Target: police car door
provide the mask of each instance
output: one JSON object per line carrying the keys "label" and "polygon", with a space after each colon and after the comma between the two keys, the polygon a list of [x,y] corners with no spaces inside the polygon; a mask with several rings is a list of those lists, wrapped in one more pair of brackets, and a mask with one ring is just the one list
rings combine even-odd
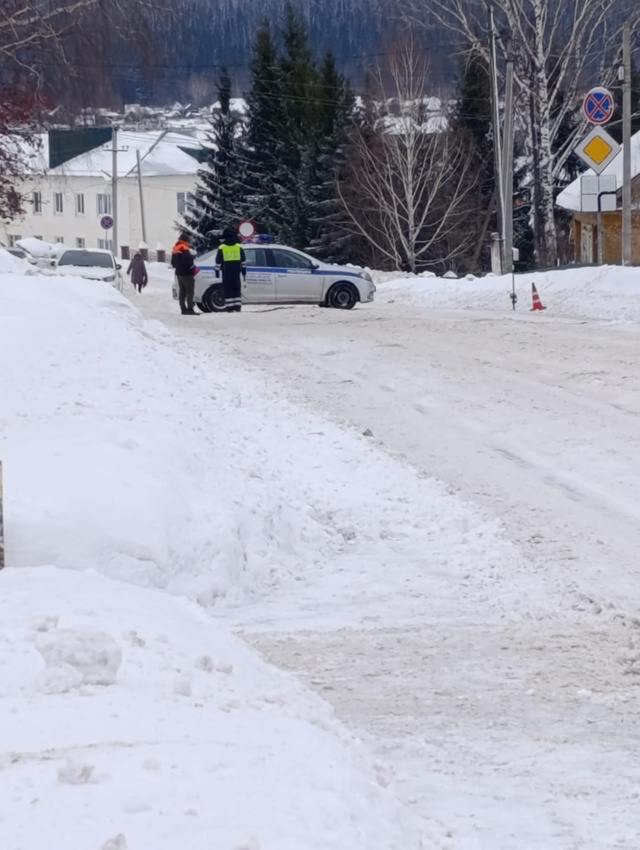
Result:
{"label": "police car door", "polygon": [[280,302],[302,302],[307,301],[316,303],[321,300],[323,285],[323,276],[315,273],[314,265],[306,257],[293,251],[279,248],[270,249],[275,275],[276,298]]}
{"label": "police car door", "polygon": [[243,245],[246,258],[247,276],[242,285],[242,298],[247,303],[272,303],[275,299],[275,283],[273,269],[269,266],[266,248]]}

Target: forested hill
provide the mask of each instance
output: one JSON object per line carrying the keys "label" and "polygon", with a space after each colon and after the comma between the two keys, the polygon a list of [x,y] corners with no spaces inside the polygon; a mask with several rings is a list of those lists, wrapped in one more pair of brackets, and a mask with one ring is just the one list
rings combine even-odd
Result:
{"label": "forested hill", "polygon": [[[62,95],[77,102],[86,102],[87,95],[105,101],[164,103],[174,100],[210,103],[219,67],[226,64],[237,87],[241,89],[245,80],[257,28],[266,17],[278,31],[283,19],[286,0],[173,0],[169,14],[155,14],[142,35],[132,36],[132,44],[102,46],[99,65],[105,70],[91,86],[83,72]],[[387,50],[403,24],[398,13],[398,0],[296,0],[291,5],[308,26],[311,44],[318,57],[330,48],[336,56],[340,68],[356,80],[361,77],[363,65],[376,61],[379,52]]]}

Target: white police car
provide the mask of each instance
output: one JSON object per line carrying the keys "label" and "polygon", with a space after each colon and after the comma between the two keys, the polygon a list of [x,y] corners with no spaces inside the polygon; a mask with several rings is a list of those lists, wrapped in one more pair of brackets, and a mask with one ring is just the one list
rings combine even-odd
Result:
{"label": "white police car", "polygon": [[[340,309],[352,309],[357,302],[368,303],[374,300],[375,286],[369,273],[353,268],[323,263],[296,249],[276,244],[243,243],[246,257],[247,275],[242,285],[242,304],[315,304]],[[198,257],[195,261],[200,270],[195,279],[195,302],[202,312],[216,312],[224,309],[224,297],[221,280],[215,277],[215,263],[216,249]],[[174,282],[173,295],[177,299],[177,287]]]}

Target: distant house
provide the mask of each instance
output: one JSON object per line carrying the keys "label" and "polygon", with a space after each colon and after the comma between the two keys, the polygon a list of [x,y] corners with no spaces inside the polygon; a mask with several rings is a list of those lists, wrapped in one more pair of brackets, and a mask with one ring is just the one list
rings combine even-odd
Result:
{"label": "distant house", "polygon": [[[622,228],[622,153],[620,153],[603,172],[604,175],[615,175],[618,189],[617,194],[617,210],[603,213],[603,233],[599,235],[597,223],[599,215],[595,212],[583,212],[581,208],[581,178],[577,179],[562,191],[556,201],[558,206],[572,212],[572,222],[574,257],[577,262],[588,264],[598,262],[598,239],[603,238],[603,259],[606,264],[620,264],[622,260],[622,244],[621,240]],[[640,265],[640,132],[632,137],[631,160],[632,184],[632,263]],[[593,171],[586,171],[585,175],[593,175]]]}
{"label": "distant house", "polygon": [[[25,177],[21,188],[25,198],[25,214],[7,224],[0,222],[0,241],[12,245],[22,237],[35,236],[50,242],[63,242],[71,247],[113,249],[112,232],[100,227],[100,217],[113,213],[111,140],[104,141],[86,152],[75,155],[71,143],[66,157],[55,150],[56,136],[42,136],[42,146],[33,159],[33,171]],[[154,131],[121,131],[118,136],[118,238],[121,256],[126,257],[143,242],[136,151],[140,153],[147,242],[151,254],[168,250],[176,239],[176,227],[192,197],[196,184],[200,146],[192,136],[158,130]]]}

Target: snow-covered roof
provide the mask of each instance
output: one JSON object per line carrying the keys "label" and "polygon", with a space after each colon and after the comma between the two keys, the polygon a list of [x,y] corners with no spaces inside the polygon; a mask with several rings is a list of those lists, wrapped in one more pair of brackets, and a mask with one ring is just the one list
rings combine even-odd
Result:
{"label": "snow-covered roof", "polygon": [[[194,175],[199,167],[198,161],[184,150],[185,148],[193,150],[200,147],[199,141],[192,136],[180,133],[155,130],[153,131],[119,131],[118,136],[118,171],[121,176],[137,174],[136,151],[140,151],[142,173],[145,177],[180,175]],[[79,155],[54,169],[48,169],[49,175],[72,176],[102,176],[111,174],[112,164],[111,142]],[[48,160],[45,137],[45,149],[41,151],[44,160]]]}
{"label": "snow-covered roof", "polygon": [[[581,211],[581,177],[587,175],[592,176],[596,173],[589,169],[570,184],[558,195],[556,202],[558,206],[571,211]],[[632,180],[640,175],[640,131],[631,138],[631,168]],[[618,189],[622,188],[623,176],[623,159],[622,150],[608,166],[602,174],[616,176]]]}

